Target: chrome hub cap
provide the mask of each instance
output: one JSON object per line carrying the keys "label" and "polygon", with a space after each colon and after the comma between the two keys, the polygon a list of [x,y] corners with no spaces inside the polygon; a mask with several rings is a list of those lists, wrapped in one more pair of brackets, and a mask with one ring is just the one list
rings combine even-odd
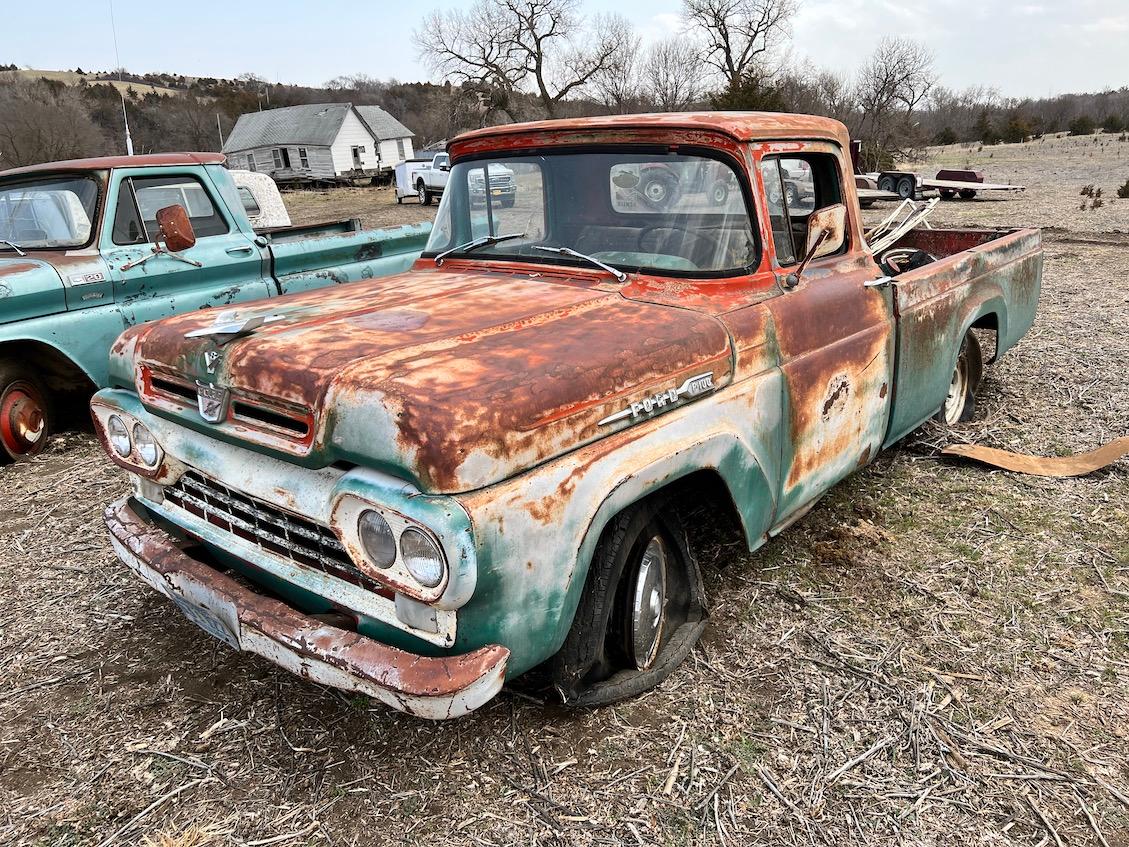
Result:
{"label": "chrome hub cap", "polygon": [[648,199],[654,203],[661,203],[667,197],[667,187],[663,182],[656,180],[649,183],[645,189],[645,193]]}
{"label": "chrome hub cap", "polygon": [[634,661],[637,669],[646,670],[652,666],[657,658],[665,624],[667,553],[666,547],[661,537],[655,535],[646,545],[636,574],[633,594],[631,642]]}

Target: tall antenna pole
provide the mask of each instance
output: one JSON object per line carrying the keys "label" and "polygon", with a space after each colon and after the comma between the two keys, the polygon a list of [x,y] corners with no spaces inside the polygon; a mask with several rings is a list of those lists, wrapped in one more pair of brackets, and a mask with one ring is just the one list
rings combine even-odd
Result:
{"label": "tall antenna pole", "polygon": [[[114,14],[113,0],[108,0],[116,59],[119,77],[119,85],[124,85],[123,70],[121,63],[116,30],[116,22]],[[130,156],[135,155],[129,127],[124,92],[120,87],[119,92],[121,98],[125,138],[126,153]]]}
{"label": "tall antenna pole", "polygon": [[224,144],[224,139],[221,126],[220,119],[220,115],[217,111],[216,116],[217,130],[219,137],[220,148],[221,152]]}

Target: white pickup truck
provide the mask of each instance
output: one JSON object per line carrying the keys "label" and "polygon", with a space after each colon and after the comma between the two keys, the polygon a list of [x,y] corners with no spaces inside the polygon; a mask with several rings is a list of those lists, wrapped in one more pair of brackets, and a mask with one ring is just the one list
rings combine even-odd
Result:
{"label": "white pickup truck", "polygon": [[[424,161],[408,161],[400,163],[396,168],[397,202],[402,202],[404,197],[415,194],[421,205],[430,205],[436,196],[442,195],[447,184],[450,168],[450,157],[448,153],[439,153],[428,163]],[[487,191],[505,208],[513,207],[516,196],[516,180],[512,170],[498,163],[491,163],[488,173],[481,167],[469,174],[469,199],[473,205],[484,204]]]}

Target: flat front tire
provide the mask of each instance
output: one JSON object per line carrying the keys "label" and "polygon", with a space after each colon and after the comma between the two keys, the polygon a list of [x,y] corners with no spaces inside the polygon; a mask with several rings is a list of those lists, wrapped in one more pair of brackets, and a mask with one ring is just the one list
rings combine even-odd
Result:
{"label": "flat front tire", "polygon": [[596,548],[573,624],[559,653],[547,664],[553,684],[566,705],[599,706],[640,694],[665,680],[691,651],[706,623],[705,599],[698,566],[677,513],[669,507],[646,501],[621,512],[606,528]]}
{"label": "flat front tire", "polygon": [[10,361],[0,361],[0,464],[28,459],[42,452],[55,425],[53,409],[48,392],[37,377],[26,366]]}

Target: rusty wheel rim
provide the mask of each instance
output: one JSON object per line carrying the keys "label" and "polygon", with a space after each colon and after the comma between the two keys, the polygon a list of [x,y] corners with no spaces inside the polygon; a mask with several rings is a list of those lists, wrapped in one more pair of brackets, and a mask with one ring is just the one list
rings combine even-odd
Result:
{"label": "rusty wheel rim", "polygon": [[10,385],[0,398],[0,443],[8,454],[13,457],[20,457],[34,455],[42,448],[46,433],[46,415],[42,398],[35,387],[25,382],[17,382]]}
{"label": "rusty wheel rim", "polygon": [[968,386],[968,363],[966,357],[962,353],[953,372],[944,408],[944,416],[947,424],[953,425],[959,422],[965,406]]}

